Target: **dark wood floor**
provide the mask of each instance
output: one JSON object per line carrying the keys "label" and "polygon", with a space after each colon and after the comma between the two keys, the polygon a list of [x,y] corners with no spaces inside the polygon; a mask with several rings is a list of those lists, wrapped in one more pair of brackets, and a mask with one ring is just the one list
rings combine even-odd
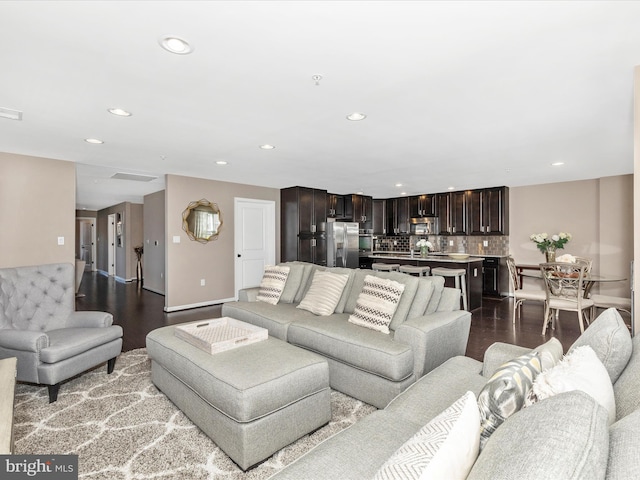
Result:
{"label": "dark wood floor", "polygon": [[[158,327],[191,321],[220,317],[221,306],[205,307],[177,312],[167,313],[163,312],[164,296],[142,289],[137,283],[121,283],[97,273],[85,272],[79,292],[85,295],[76,299],[77,310],[97,310],[111,312],[114,317],[114,323],[122,326],[124,331],[123,346],[124,351],[145,347],[146,334]],[[466,355],[481,361],[486,348],[496,341],[510,343],[532,348],[543,343],[554,335],[561,341],[566,351],[580,334],[576,314],[569,312],[560,312],[560,326],[554,330],[548,329],[546,336],[541,335],[543,309],[541,304],[534,303],[523,305],[522,318],[513,325],[511,319],[512,298],[505,298],[501,300],[484,298],[482,307],[472,311],[472,324]]]}

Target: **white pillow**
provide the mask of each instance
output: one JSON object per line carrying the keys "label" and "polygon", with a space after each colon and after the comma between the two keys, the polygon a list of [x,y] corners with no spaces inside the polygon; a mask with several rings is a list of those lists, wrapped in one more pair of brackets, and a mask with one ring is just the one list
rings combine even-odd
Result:
{"label": "white pillow", "polygon": [[276,306],[283,292],[289,274],[290,268],[287,266],[266,266],[256,299]]}
{"label": "white pillow", "polygon": [[311,285],[305,296],[296,308],[304,309],[318,315],[325,316],[333,314],[340,299],[345,286],[349,278],[349,275],[337,274],[319,270],[315,270]]}
{"label": "white pillow", "polygon": [[421,479],[437,479],[450,480],[465,479],[472,467],[479,453],[480,419],[475,396],[472,392],[468,392],[443,412],[428,423],[398,449],[383,465],[375,476],[374,480],[396,479],[400,480]]}
{"label": "white pillow", "polygon": [[405,287],[405,285],[396,281],[382,278],[371,275],[366,275],[364,281],[363,287],[357,299],[353,314],[349,316],[348,321],[357,325],[379,331],[386,334],[390,333],[389,326],[392,320]]}
{"label": "white pillow", "polygon": [[616,412],[614,392],[610,377],[606,369],[590,346],[582,346],[576,348],[554,367],[539,374],[536,378],[528,397],[525,401],[525,407],[544,399],[565,392],[576,390],[580,390],[590,395],[608,411],[610,425],[615,422]]}

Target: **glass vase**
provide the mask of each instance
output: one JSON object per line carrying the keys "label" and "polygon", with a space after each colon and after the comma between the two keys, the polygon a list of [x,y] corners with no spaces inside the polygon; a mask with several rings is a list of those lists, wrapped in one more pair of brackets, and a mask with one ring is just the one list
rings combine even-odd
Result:
{"label": "glass vase", "polygon": [[429,251],[427,246],[423,246],[421,247],[420,248],[420,256],[424,258],[428,256]]}
{"label": "glass vase", "polygon": [[556,254],[556,248],[552,246],[549,246],[546,251],[545,254],[546,258],[546,262],[549,263],[555,262]]}

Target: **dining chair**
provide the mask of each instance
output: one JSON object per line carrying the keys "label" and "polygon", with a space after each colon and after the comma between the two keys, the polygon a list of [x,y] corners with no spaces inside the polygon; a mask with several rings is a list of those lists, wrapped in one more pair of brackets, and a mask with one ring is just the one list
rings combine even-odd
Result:
{"label": "dining chair", "polygon": [[544,289],[526,288],[521,288],[519,283],[517,270],[514,258],[511,256],[507,256],[507,264],[509,272],[510,284],[514,294],[514,298],[512,314],[512,323],[515,323],[516,319],[516,315],[521,316],[521,306],[526,300],[542,302],[544,307],[546,300],[546,294]]}
{"label": "dining chair", "polygon": [[[576,312],[581,332],[584,332],[584,321],[588,323],[594,308],[594,301],[584,297],[584,290],[587,266],[583,263],[568,263],[555,262],[540,264],[541,273],[545,283],[546,303],[542,335],[546,333],[547,326],[550,321],[554,329],[558,316],[553,313],[561,310]],[[589,311],[586,315],[585,310]]]}
{"label": "dining chair", "polygon": [[575,260],[575,263],[582,264],[584,264],[586,268],[584,273],[590,273],[592,268],[593,260],[589,258],[585,257],[578,256],[574,256]]}

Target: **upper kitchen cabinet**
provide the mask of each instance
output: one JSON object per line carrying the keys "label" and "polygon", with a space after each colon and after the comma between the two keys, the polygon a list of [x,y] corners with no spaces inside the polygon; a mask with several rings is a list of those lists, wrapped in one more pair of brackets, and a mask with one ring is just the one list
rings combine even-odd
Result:
{"label": "upper kitchen cabinet", "polygon": [[373,221],[373,198],[369,196],[366,196],[355,194],[344,196],[345,214],[345,218],[354,222],[358,222],[361,229],[371,230]]}
{"label": "upper kitchen cabinet", "polygon": [[458,191],[436,194],[437,208],[441,235],[466,235],[468,231],[468,220],[467,216],[468,192],[464,191]]}
{"label": "upper kitchen cabinet", "polygon": [[336,194],[328,193],[327,196],[327,217],[336,219],[341,220],[345,218],[345,203],[344,196]]}
{"label": "upper kitchen cabinet", "polygon": [[386,205],[386,200],[382,199],[373,199],[373,207],[372,226],[374,235],[382,235],[386,234],[387,230]]}
{"label": "upper kitchen cabinet", "polygon": [[481,189],[471,191],[469,197],[469,213],[470,235],[505,235],[509,233],[508,222],[509,211],[508,213],[509,191],[508,187],[495,187],[491,188]]}
{"label": "upper kitchen cabinet", "polygon": [[436,196],[432,194],[424,194],[426,195],[413,196],[409,197],[409,217],[425,217],[437,215],[436,206]]}
{"label": "upper kitchen cabinet", "polygon": [[[289,187],[281,190],[281,262],[299,260],[299,246],[304,245],[304,249],[312,247],[314,242],[299,244],[299,237],[318,237],[324,232],[326,223],[327,191],[303,187]],[[319,254],[317,263],[323,262]]]}
{"label": "upper kitchen cabinet", "polygon": [[386,231],[386,235],[391,235],[410,234],[409,197],[399,197],[386,200],[386,216],[387,220]]}

